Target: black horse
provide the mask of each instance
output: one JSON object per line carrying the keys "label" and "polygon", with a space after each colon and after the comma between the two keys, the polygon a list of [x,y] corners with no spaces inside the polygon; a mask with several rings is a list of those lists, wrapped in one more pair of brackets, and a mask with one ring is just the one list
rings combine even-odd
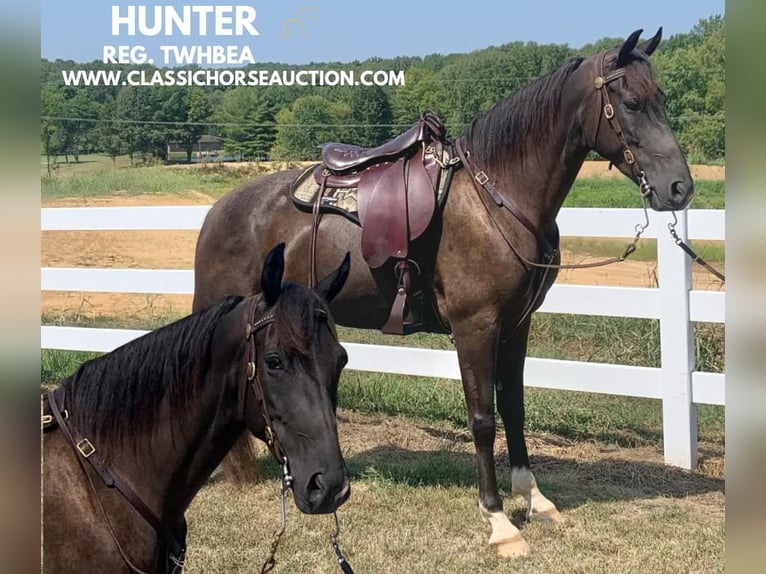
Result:
{"label": "black horse", "polygon": [[[420,288],[433,305],[434,320],[427,327],[430,331],[452,332],[460,365],[470,427],[477,452],[480,511],[493,526],[489,542],[503,555],[524,555],[529,547],[507,517],[498,491],[493,448],[496,434],[495,401],[505,427],[511,464],[513,492],[526,498],[529,518],[561,519],[555,505],[540,493],[530,468],[524,433],[523,376],[531,312],[538,308],[556,276],[556,270],[536,267],[535,263],[559,264],[557,215],[589,151],[597,151],[637,184],[655,211],[683,209],[695,191],[688,167],[669,125],[665,107],[665,96],[656,84],[649,58],[660,42],[661,32],[639,44],[640,29],[618,46],[589,58],[576,58],[511,95],[475,119],[456,143],[460,161],[445,203],[410,249],[410,258],[423,262]],[[285,240],[290,256],[286,276],[304,279],[309,275],[313,215],[297,210],[287,192],[298,171],[289,171],[258,178],[220,199],[210,211],[200,233],[196,255],[195,308],[202,308],[232,293],[250,294],[257,285],[253,277],[270,245]],[[355,265],[343,292],[330,307],[339,325],[378,330],[387,320],[396,293],[390,287],[391,266],[372,270],[365,265],[360,247],[361,228],[344,217],[323,217],[316,242],[316,269],[326,271],[341,252],[350,251]]]}
{"label": "black horse", "polygon": [[227,452],[246,429],[268,444],[292,487],[296,506],[304,513],[332,513],[349,498],[350,484],[339,445],[335,415],[338,379],[347,357],[338,339],[325,302],[336,297],[349,273],[349,256],[312,291],[299,283],[282,282],[284,244],[265,257],[259,294],[248,298],[234,297],[142,337],[82,366],[43,401],[44,572],[174,572],[182,562],[186,529],[184,514],[189,504]]}

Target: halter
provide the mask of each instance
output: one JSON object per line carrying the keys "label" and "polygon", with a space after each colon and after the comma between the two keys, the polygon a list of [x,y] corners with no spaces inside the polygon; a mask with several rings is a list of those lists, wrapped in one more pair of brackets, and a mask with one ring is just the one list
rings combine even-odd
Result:
{"label": "halter", "polygon": [[[258,332],[274,322],[275,317],[273,313],[266,314],[255,320],[255,303],[250,310],[250,317],[246,329],[247,350],[245,356],[246,366],[245,370],[246,376],[240,385],[240,406],[242,419],[244,420],[246,396],[248,382],[259,405],[265,424],[264,431],[267,445],[272,455],[282,468],[280,504],[281,524],[274,535],[269,554],[261,569],[261,574],[265,574],[271,571],[276,563],[275,556],[282,537],[286,530],[287,519],[286,514],[286,498],[292,487],[294,479],[290,473],[288,457],[277,436],[273,429],[272,419],[265,398],[257,367],[257,353],[255,336]],[[345,574],[353,574],[353,571],[340,550],[337,541],[340,531],[337,513],[334,512],[335,530],[331,537],[331,544],[339,566]],[[329,314],[322,308],[317,308],[315,312],[316,316],[327,319]]]}
{"label": "halter", "polygon": [[[614,109],[609,99],[607,85],[611,82],[626,75],[624,68],[620,68],[605,76],[603,72],[606,56],[606,51],[599,60],[599,73],[594,82],[595,89],[599,90],[601,94],[603,107],[603,113],[616,135],[623,148],[623,156],[634,176],[638,180],[644,206],[644,211],[646,212],[645,200],[650,196],[653,190],[646,177],[645,172],[641,169],[635,156],[629,147],[618,119],[615,114]],[[679,237],[675,229],[678,221],[674,210],[673,213],[673,222],[667,224],[670,234],[674,241],[692,260],[700,265],[725,284],[725,275],[714,268],[703,259],[686,243]],[[598,137],[598,133],[601,123],[599,118],[596,134],[596,140]]]}
{"label": "halter", "polygon": [[[638,161],[627,142],[622,128],[610,100],[607,87],[609,83],[625,76],[625,68],[619,68],[604,76],[604,68],[607,53],[605,51],[599,61],[599,74],[594,81],[594,87],[601,95],[603,114],[615,133],[622,147],[622,154],[625,161],[629,166],[632,173],[639,184],[642,197],[646,198],[652,193],[652,189],[646,178],[645,172],[640,168]],[[595,135],[597,140],[601,123],[600,117]]]}

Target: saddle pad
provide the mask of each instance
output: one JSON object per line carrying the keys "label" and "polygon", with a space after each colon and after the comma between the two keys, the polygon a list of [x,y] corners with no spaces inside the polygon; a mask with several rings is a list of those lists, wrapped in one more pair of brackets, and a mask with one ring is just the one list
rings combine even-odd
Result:
{"label": "saddle pad", "polygon": [[[320,206],[320,213],[333,213],[342,215],[358,225],[360,224],[357,199],[357,188],[340,188],[326,187]],[[303,211],[312,212],[315,199],[320,187],[312,175],[318,164],[316,164],[307,168],[294,180],[289,189],[290,196],[296,206]]]}
{"label": "saddle pad", "polygon": [[[343,216],[361,226],[357,194],[357,188],[336,188],[327,186],[320,207],[320,213],[330,213]],[[318,164],[314,164],[300,173],[290,186],[289,195],[296,207],[305,212],[312,212],[315,199],[320,187],[312,175]],[[441,169],[440,171],[436,201],[438,206],[441,207],[446,196],[449,179],[447,175],[448,169]]]}

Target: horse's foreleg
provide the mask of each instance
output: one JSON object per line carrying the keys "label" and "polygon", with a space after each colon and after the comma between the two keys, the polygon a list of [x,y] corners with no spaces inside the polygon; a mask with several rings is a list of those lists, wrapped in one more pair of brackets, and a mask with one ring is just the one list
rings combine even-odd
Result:
{"label": "horse's foreleg", "polygon": [[529,318],[517,331],[501,338],[498,351],[498,367],[499,383],[497,389],[498,409],[505,427],[511,465],[512,492],[525,498],[527,505],[527,519],[560,522],[562,518],[555,505],[540,492],[530,466],[524,433],[524,420],[525,416],[524,403],[523,375],[530,322]]}
{"label": "horse's foreleg", "polygon": [[466,329],[466,336],[461,337],[459,331],[455,330],[455,341],[458,351],[466,402],[469,428],[472,434],[477,456],[479,492],[479,507],[481,515],[489,522],[492,529],[489,544],[495,548],[498,554],[505,557],[523,556],[529,553],[529,546],[504,512],[502,500],[498,492],[494,453],[494,443],[496,434],[494,400],[494,352],[496,340],[490,330]]}

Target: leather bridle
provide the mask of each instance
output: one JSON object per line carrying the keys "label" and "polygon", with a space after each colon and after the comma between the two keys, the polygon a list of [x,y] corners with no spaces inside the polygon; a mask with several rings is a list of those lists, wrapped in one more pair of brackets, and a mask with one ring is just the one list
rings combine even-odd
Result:
{"label": "leather bridle", "polygon": [[[625,76],[625,68],[619,68],[605,75],[604,70],[607,52],[604,52],[599,60],[599,68],[598,75],[594,81],[594,88],[600,92],[603,115],[607,120],[622,147],[622,155],[632,174],[639,185],[642,196],[647,199],[652,193],[652,189],[646,178],[645,172],[641,168],[625,137],[624,132],[609,97],[608,84]],[[601,124],[601,117],[599,117],[594,145],[597,142]]]}

